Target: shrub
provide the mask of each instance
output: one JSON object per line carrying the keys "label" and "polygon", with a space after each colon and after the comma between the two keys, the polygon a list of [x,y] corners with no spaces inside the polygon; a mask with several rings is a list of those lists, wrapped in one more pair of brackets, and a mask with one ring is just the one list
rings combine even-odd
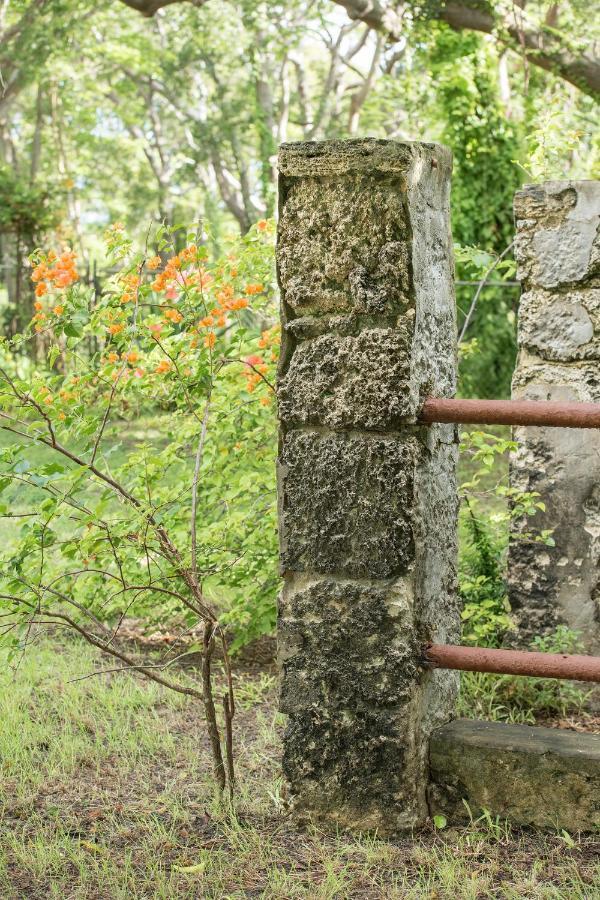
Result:
{"label": "shrub", "polygon": [[[118,270],[98,302],[78,280],[74,253],[34,253],[35,314],[29,329],[4,346],[12,354],[29,341],[42,338],[49,346],[45,367],[0,367],[0,426],[9,440],[1,449],[0,513],[13,521],[12,538],[0,549],[0,638],[15,655],[22,651],[39,625],[70,627],[122,665],[203,702],[219,787],[232,786],[231,723],[235,707],[230,677],[222,699],[223,713],[217,716],[211,667],[216,646],[220,644],[229,674],[224,617],[253,635],[272,628],[276,571],[273,465],[275,442],[273,377],[280,338],[273,314],[273,226],[264,220],[231,246],[225,258],[210,260],[199,231],[188,234],[183,247],[176,252],[174,233],[160,227],[154,237],[155,253],[136,251],[118,224],[107,230],[108,253]],[[185,631],[201,625],[202,687],[183,673],[172,675],[173,652],[157,662],[135,659],[115,641],[124,618],[159,611],[162,619],[177,619]],[[168,423],[166,435],[128,435],[140,413],[163,411]],[[250,601],[255,604],[251,622],[246,616]]]}

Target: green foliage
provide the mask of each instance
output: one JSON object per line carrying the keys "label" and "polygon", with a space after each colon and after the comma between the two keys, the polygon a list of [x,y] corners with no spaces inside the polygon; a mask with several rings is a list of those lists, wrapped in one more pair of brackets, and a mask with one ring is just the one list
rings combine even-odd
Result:
{"label": "green foliage", "polygon": [[463,642],[480,646],[497,646],[511,626],[504,574],[504,563],[507,540],[507,517],[499,498],[502,485],[495,481],[497,464],[513,446],[512,442],[488,433],[474,431],[462,434],[460,452],[468,459],[469,479],[461,484],[460,537],[459,586],[462,603]]}
{"label": "green foliage", "polygon": [[[459,714],[468,717],[528,724],[534,724],[540,717],[557,716],[563,717],[571,713],[582,713],[590,696],[590,691],[585,691],[572,682],[556,679],[476,673],[461,673],[461,692],[459,702]],[[533,651],[553,653],[580,653],[582,649],[578,634],[564,626],[559,626],[554,633],[544,637],[535,637],[530,646]]]}
{"label": "green foliage", "polygon": [[[462,602],[463,642],[479,646],[498,647],[512,627],[505,580],[506,556],[510,522],[524,515],[533,516],[544,507],[536,492],[520,492],[508,486],[505,477],[498,479],[498,470],[506,461],[507,454],[516,448],[516,444],[500,435],[477,431],[463,433],[460,448],[470,475],[461,485],[459,584]],[[525,538],[551,544],[553,539],[548,531],[539,533],[528,532]]]}
{"label": "green foliage", "polygon": [[36,183],[32,184],[29,179],[25,179],[8,166],[0,164],[0,232],[15,235],[21,239],[28,252],[32,249],[35,242],[40,240],[45,233],[55,227],[60,220],[60,194],[52,187]]}
{"label": "green foliage", "polygon": [[463,623],[463,643],[479,646],[498,646],[506,632],[511,629],[511,621],[508,614],[510,609],[506,594],[506,589],[501,568],[501,561],[504,549],[498,540],[492,534],[491,529],[484,519],[473,512],[471,505],[467,503],[468,511],[464,519],[468,542],[468,552],[463,557],[464,569],[460,583],[460,592],[463,604],[461,616]]}
{"label": "green foliage", "polygon": [[[189,245],[165,264],[136,251],[118,224],[106,234],[110,252],[119,270],[99,300],[77,282],[70,253],[53,258],[37,252],[33,277],[43,290],[31,328],[49,344],[47,365],[0,369],[0,398],[4,443],[1,448],[0,515],[12,515],[11,538],[2,545],[0,568],[3,620],[0,636],[17,651],[36,615],[94,629],[98,619],[115,628],[128,616],[192,627],[198,622],[198,607],[211,600],[235,633],[237,645],[273,629],[277,570],[274,464],[276,433],[272,381],[279,340],[273,301],[273,227],[265,220],[245,236],[230,243],[225,256],[210,261],[207,249],[188,236]],[[161,226],[153,240],[166,257],[174,234]],[[26,333],[12,341],[13,350],[31,337]]]}
{"label": "green foliage", "polygon": [[[444,26],[436,29],[430,59],[435,78],[437,101],[444,125],[440,139],[451,147],[454,159],[452,190],[452,225],[454,238],[461,246],[482,248],[488,259],[504,250],[513,238],[512,202],[514,193],[521,183],[521,176],[515,160],[520,156],[520,138],[517,126],[507,118],[498,98],[497,77],[489,47],[478,36],[455,32]],[[477,339],[480,353],[461,359],[460,390],[463,396],[500,397],[509,395],[516,348],[514,305],[519,295],[509,290],[487,288],[481,293],[469,335]],[[457,280],[469,280],[474,274],[473,260],[460,253],[457,257]],[[458,286],[457,291],[458,310],[467,313],[475,288]],[[464,316],[459,315],[459,328]]]}
{"label": "green foliage", "polygon": [[542,111],[536,127],[526,137],[528,148],[526,165],[521,166],[532,181],[541,181],[564,178],[565,159],[579,147],[584,133],[582,129],[573,127],[563,103],[558,97],[554,97],[551,103]]}

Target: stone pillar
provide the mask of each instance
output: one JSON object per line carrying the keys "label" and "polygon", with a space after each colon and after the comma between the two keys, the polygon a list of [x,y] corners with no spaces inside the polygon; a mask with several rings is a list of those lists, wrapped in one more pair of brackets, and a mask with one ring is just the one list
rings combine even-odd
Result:
{"label": "stone pillar", "polygon": [[460,632],[456,588],[456,436],[453,426],[418,427],[414,422],[424,396],[452,396],[455,388],[455,322],[449,204],[450,152],[442,146],[367,139],[283,145],[279,156],[280,210],[277,259],[282,299],[283,337],[278,389],[280,418],[279,492],[281,565],[284,583],[279,612],[282,711],[288,715],[283,764],[288,794],[297,814],[388,834],[421,824],[427,818],[428,740],[431,730],[452,717],[457,686],[455,673],[423,670],[420,649],[426,640],[456,641]]}
{"label": "stone pillar", "polygon": [[[513,398],[524,399],[600,402],[600,182],[564,181],[527,186],[515,196],[516,239],[515,250],[523,290],[519,314],[519,354],[513,382]],[[511,483],[516,489],[539,492],[547,510],[530,519],[514,523],[509,552],[510,599],[517,618],[521,643],[564,624],[578,631],[591,652],[600,650],[600,431],[523,427],[514,430],[520,447],[511,461]],[[554,547],[522,540],[522,532],[554,528]]]}

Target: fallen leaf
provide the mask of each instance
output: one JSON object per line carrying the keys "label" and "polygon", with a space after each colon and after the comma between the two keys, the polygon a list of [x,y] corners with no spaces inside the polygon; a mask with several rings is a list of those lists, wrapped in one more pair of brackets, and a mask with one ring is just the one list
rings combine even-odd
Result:
{"label": "fallen leaf", "polygon": [[185,866],[173,865],[172,868],[174,871],[179,872],[185,874],[197,874],[201,873],[205,870],[206,866],[206,862],[202,862],[195,865]]}

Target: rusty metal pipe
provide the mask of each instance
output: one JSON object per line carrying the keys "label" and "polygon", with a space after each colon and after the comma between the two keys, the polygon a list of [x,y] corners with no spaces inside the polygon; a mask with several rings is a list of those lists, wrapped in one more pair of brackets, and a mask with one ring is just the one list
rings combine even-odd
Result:
{"label": "rusty metal pipe", "polygon": [[567,679],[600,683],[600,657],[578,655],[493,649],[453,645],[431,644],[425,648],[425,659],[432,667],[468,671]]}
{"label": "rusty metal pipe", "polygon": [[419,421],[427,424],[438,423],[532,425],[541,426],[583,428],[600,428],[600,404],[592,403],[567,403],[548,401],[459,399],[427,398],[422,407],[419,417]]}

